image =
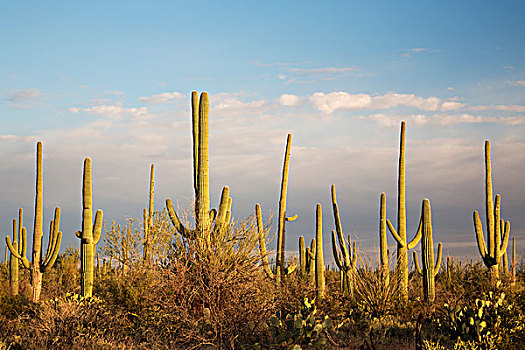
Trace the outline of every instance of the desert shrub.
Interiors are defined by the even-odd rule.
[[[464,306],[445,304],[440,316],[437,317],[436,321],[441,331],[445,332],[452,340],[460,340],[466,342],[474,342],[481,349],[515,349],[519,339],[522,338],[525,331],[525,318],[522,312],[518,309],[514,303],[510,303],[505,292],[501,291],[501,282],[498,282],[495,289],[487,293],[482,297]]]

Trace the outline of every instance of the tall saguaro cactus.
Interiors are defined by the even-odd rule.
[[[177,231],[186,238],[191,239],[197,238],[210,242],[210,234],[215,231],[221,229],[226,229],[229,225],[231,217],[231,210],[232,200],[229,196],[229,188],[225,186],[222,192],[221,201],[219,205],[219,213],[214,209],[210,210],[209,179],[209,97],[207,92],[202,92],[199,99],[198,92],[192,91],[192,124],[193,146],[193,161],[195,200],[195,210],[196,230],[190,230],[183,225],[177,215],[171,199],[166,199],[166,207],[173,225]]]
[[[403,120],[401,123],[400,144],[398,176],[397,225],[397,231],[388,219],[386,221],[389,230],[397,242],[397,264],[396,269],[398,269],[400,278],[400,289],[401,295],[404,300],[408,300],[408,260],[407,251],[414,248],[418,243],[421,237],[421,232],[419,228],[416,235],[411,242],[407,242],[406,229],[406,213],[405,190],[405,142],[406,124]]]
[[[384,285],[388,285],[390,276],[388,256],[388,247],[386,229],[386,194],[381,192],[380,199],[380,217],[379,230],[380,252],[380,266],[382,277],[382,281]]]
[[[94,264],[96,245],[100,239],[103,221],[103,214],[102,210],[97,210],[94,222],[92,216],[92,171],[91,160],[89,157],[84,159],[83,183],[82,194],[83,208],[82,231],[77,231],[76,235],[81,241],[80,255],[81,261],[81,295],[84,297],[91,297],[92,293],[94,276]]]
[[[503,225],[500,215],[501,196],[498,194],[496,195],[495,206],[493,202],[493,195],[491,169],[490,152],[490,143],[487,139],[485,142],[485,198],[486,226],[488,245],[485,244],[482,225],[478,211],[474,211],[473,216],[474,225],[478,247],[484,263],[490,271],[493,280],[499,279],[499,272],[498,267],[501,258],[507,249],[510,233],[510,220]],[[504,230],[502,236],[499,234]]]
[[[281,184],[279,205],[278,222],[278,231],[277,233],[278,237],[276,257],[276,270],[275,277],[277,282],[281,282],[281,276],[285,273],[291,273],[291,269],[285,267],[285,223],[289,221],[293,221],[297,218],[297,214],[291,217],[286,217],[286,202],[288,182],[289,165],[290,159],[292,135],[288,133],[284,157]],[[261,226],[260,225],[259,230],[260,251],[263,259],[266,254],[266,247],[262,247],[265,242],[264,234]],[[257,205],[260,210],[260,206],[258,203]]]
[[[51,222],[50,226],[48,248],[43,261],[42,257],[43,223],[43,194],[42,149],[42,142],[37,142],[36,181],[36,190],[33,240],[32,259],[31,264],[26,257],[25,229],[22,232],[21,244],[24,249],[19,253],[18,249],[14,247],[9,236],[5,238],[10,251],[13,256],[21,260],[23,267],[27,268],[30,272],[31,283],[32,287],[32,301],[37,303],[40,299],[42,284],[42,274],[47,272],[51,269],[55,262],[59,252],[62,234],[59,230],[60,220],[60,208],[56,206],[54,219]]]
[[[322,223],[322,209],[320,204],[317,204],[316,209],[316,250],[315,265],[316,287],[316,296],[318,300],[324,299],[325,294],[325,271],[323,253]]]
[[[147,264],[150,260],[151,252],[151,244],[152,240],[151,233],[151,228],[153,227],[154,205],[154,164],[151,164],[150,173],[149,199],[149,206],[148,210],[144,209],[144,236],[143,259]]]
[[[422,204],[421,222],[422,234],[422,239],[421,248],[423,269],[421,269],[418,260],[416,251],[413,252],[414,263],[418,272],[423,278],[424,299],[432,302],[435,298],[435,277],[438,273],[440,268],[442,256],[442,243],[438,243],[438,255],[434,264],[434,255],[432,231],[431,212],[431,207],[430,202],[426,197]]]
[[[332,232],[332,245],[333,253],[336,264],[342,273],[342,282],[341,280],[343,294],[349,294],[353,297],[353,280],[356,268],[357,257],[356,246],[356,242],[353,242],[353,246],[352,251],[350,251],[351,245],[351,237],[349,233],[348,238],[348,249],[345,242],[344,235],[340,218],[338,206],[336,199],[336,194],[335,185],[332,184],[331,189],[332,206],[336,230]],[[337,249],[336,236],[340,247],[340,251]]]

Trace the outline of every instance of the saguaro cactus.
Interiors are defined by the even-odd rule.
[[[37,142],[36,181],[36,189],[35,208],[33,238],[32,260],[31,264],[26,257],[26,247],[24,229],[20,240],[23,250],[20,251],[12,245],[9,235],[5,238],[10,251],[13,256],[21,260],[23,266],[30,270],[31,283],[32,287],[32,298],[33,302],[39,302],[42,284],[42,274],[49,271],[55,263],[60,247],[62,232],[59,231],[60,219],[60,207],[55,207],[55,215],[50,225],[49,238],[47,253],[42,261],[43,219],[43,185],[42,162],[42,142]]]
[[[223,209],[218,212],[214,209],[210,210],[209,179],[209,98],[207,92],[203,92],[200,96],[200,102],[197,91],[192,91],[192,118],[193,152],[194,185],[195,195],[195,210],[196,230],[190,230],[181,223],[177,215],[173,205],[171,199],[166,199],[166,207],[172,223],[177,231],[186,238],[191,239],[198,238],[209,242],[212,231],[227,228],[231,218],[231,210],[232,200],[229,196],[229,189],[226,185],[223,190],[219,207]],[[212,230],[212,222],[214,222],[214,226]]]
[[[504,226],[500,220],[500,214],[501,196],[496,194],[495,207],[493,201],[493,195],[491,171],[490,150],[490,143],[487,139],[485,142],[485,168],[486,172],[485,181],[485,194],[486,200],[485,204],[486,208],[487,235],[488,245],[485,244],[482,226],[478,211],[474,211],[473,216],[475,230],[478,248],[484,263],[490,271],[493,280],[499,279],[499,274],[498,267],[500,260],[507,248],[510,232],[510,221],[507,221]],[[504,229],[504,232],[501,240],[499,231]]]
[[[149,198],[149,210],[144,209],[144,237],[143,258],[144,262],[149,263],[150,259],[151,251],[151,243],[152,239],[151,234],[151,228],[153,227],[154,205],[154,164],[151,164],[150,175]]]
[[[397,232],[396,230],[388,219],[386,221],[389,230],[397,242],[397,264],[396,268],[399,272],[400,280],[400,289],[401,295],[404,300],[408,300],[408,260],[407,251],[414,248],[418,243],[421,237],[421,231],[418,229],[417,233],[413,240],[407,243],[406,230],[405,181],[405,142],[406,124],[403,120],[401,123],[400,144],[398,178],[398,196],[397,205],[398,209],[397,218]]]
[[[286,217],[286,206],[287,188],[289,168],[292,135],[288,133],[284,157],[281,184],[279,206],[278,227],[278,231],[277,233],[278,237],[276,259],[276,270],[275,277],[277,282],[281,282],[281,275],[284,273],[289,273],[293,270],[285,267],[285,223],[288,221],[293,221],[297,219],[297,215],[290,217]],[[260,249],[262,257],[267,254],[262,251],[266,252],[266,247],[263,248],[260,244]],[[263,236],[258,240],[265,245],[264,232]],[[262,227],[259,227],[259,235],[262,231]],[[256,205],[260,208],[259,204]],[[295,270],[295,267],[291,268]]]
[[[19,210],[19,219],[13,219],[13,240],[12,244],[13,248],[17,251],[20,256],[25,255],[26,247],[26,230],[23,226],[23,210],[21,207]],[[10,252],[9,265],[10,291],[13,296],[18,294],[19,290],[19,259]]]
[[[381,270],[382,278],[384,285],[388,285],[390,276],[389,265],[388,247],[386,231],[386,194],[381,192],[380,199],[380,217],[379,230],[380,252],[380,266]]]
[[[103,221],[103,214],[102,210],[97,210],[93,224],[92,217],[92,171],[91,160],[89,157],[84,160],[83,183],[82,195],[83,203],[83,208],[82,231],[77,231],[76,236],[81,239],[80,255],[81,261],[81,295],[84,297],[92,297],[94,273],[94,262],[96,246],[101,237],[101,233]]]
[[[315,265],[316,287],[316,294],[317,300],[323,299],[325,295],[325,271],[323,253],[322,225],[322,212],[321,205],[317,203],[316,212],[316,250]]]
[[[344,235],[340,218],[338,206],[336,199],[336,194],[335,185],[332,184],[331,189],[332,205],[336,230],[332,232],[332,245],[333,253],[336,264],[342,273],[342,291],[345,295],[349,294],[353,296],[353,280],[355,272],[357,259],[356,242],[353,242],[352,252],[350,251],[351,245],[351,237],[349,233],[348,238],[348,249],[345,242]],[[340,247],[340,253],[337,247],[336,236]]]
[[[438,273],[440,268],[442,256],[442,243],[438,243],[438,255],[434,264],[434,255],[432,231],[431,212],[431,207],[430,202],[426,197],[422,204],[421,222],[422,232],[422,238],[421,249],[423,269],[421,269],[418,260],[416,251],[413,252],[414,263],[418,272],[423,278],[423,283],[424,299],[432,302],[435,298],[435,277]]]

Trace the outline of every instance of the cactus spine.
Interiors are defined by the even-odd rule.
[[[221,229],[228,229],[231,218],[231,212],[232,200],[229,196],[229,189],[226,185],[223,189],[221,199],[219,206],[223,211],[219,209],[219,213],[214,209],[210,210],[209,179],[209,97],[207,92],[202,92],[200,96],[200,101],[197,91],[192,91],[192,124],[193,146],[193,161],[195,200],[195,207],[196,229],[191,231],[183,225],[180,221],[173,206],[171,199],[166,199],[166,207],[173,225],[177,231],[184,237],[188,239],[193,239],[197,238],[210,243],[210,235],[212,231],[212,222],[214,222],[213,231]]]
[[[344,295],[349,295],[353,296],[353,280],[355,272],[357,259],[356,246],[356,242],[353,242],[352,252],[348,251],[351,247],[351,238],[348,234],[348,249],[345,242],[344,235],[340,218],[338,206],[336,199],[336,194],[335,185],[332,184],[331,189],[332,206],[336,230],[332,232],[332,245],[333,253],[336,264],[342,273],[343,278],[341,282],[342,286],[342,291]],[[340,247],[340,253],[337,247],[336,236]]]
[[[438,243],[438,255],[434,264],[434,255],[432,231],[431,212],[431,207],[430,202],[426,197],[423,201],[422,206],[421,221],[420,226],[422,230],[422,238],[421,249],[423,269],[421,269],[418,260],[416,251],[413,252],[414,263],[418,272],[423,278],[424,299],[431,302],[435,300],[435,277],[438,273],[440,268],[442,256],[442,243]]]
[[[151,254],[151,243],[152,239],[151,234],[151,230],[153,226],[154,204],[154,164],[151,164],[150,173],[149,199],[149,210],[144,209],[144,245],[143,258],[144,262],[149,263]]]
[[[323,299],[325,295],[325,278],[324,271],[325,273],[323,254],[322,226],[322,212],[321,205],[317,203],[316,212],[316,246],[315,267],[316,289],[316,296],[317,300]]]
[[[398,201],[397,205],[398,209],[397,222],[397,232],[396,230],[388,219],[385,219],[390,232],[397,242],[397,264],[396,268],[399,272],[400,278],[400,290],[402,298],[405,302],[408,298],[408,260],[407,251],[414,248],[418,243],[421,237],[421,233],[419,229],[413,240],[407,243],[406,230],[406,218],[405,185],[405,142],[406,124],[403,120],[401,124],[400,143],[398,178]]]
[[[30,269],[30,274],[32,289],[32,298],[33,302],[39,302],[42,284],[42,274],[47,272],[51,269],[55,262],[59,252],[62,234],[59,230],[60,220],[60,208],[56,206],[54,217],[50,224],[49,239],[47,250],[44,260],[42,260],[43,218],[43,185],[42,162],[42,142],[37,142],[36,179],[36,189],[35,208],[33,238],[32,260],[31,264],[26,257],[25,229],[22,229],[23,235],[21,242],[23,240],[21,253],[12,244],[9,236],[6,237],[6,242],[12,255],[21,260],[23,267]]]
[[[93,224],[92,217],[92,171],[91,160],[89,157],[84,160],[83,183],[82,195],[83,203],[83,208],[82,231],[76,231],[77,237],[81,239],[80,255],[81,261],[81,295],[84,297],[92,297],[94,270],[94,262],[96,245],[101,237],[103,214],[102,210],[97,210]]]
[[[288,178],[291,147],[292,135],[288,133],[284,157],[279,204],[278,229],[278,237],[276,259],[276,269],[275,278],[277,283],[280,283],[282,275],[291,273],[296,266],[285,267],[285,223],[288,221],[293,221],[297,218],[297,214],[292,217],[286,217],[286,202]],[[261,255],[263,259],[266,254],[266,247],[262,246],[266,244],[262,226],[259,226],[259,238]],[[257,208],[255,214],[260,216],[260,206],[258,203],[255,208],[259,207],[259,214],[257,214]],[[273,272],[271,275],[267,273],[269,277],[274,278]],[[259,219],[257,221],[259,224]]]
[[[494,281],[499,279],[499,274],[498,267],[500,260],[507,248],[510,232],[510,221],[507,221],[504,226],[500,220],[500,211],[501,199],[500,194],[496,195],[495,207],[493,201],[493,196],[491,172],[490,149],[490,143],[487,139],[485,142],[485,168],[486,172],[485,181],[486,208],[487,234],[488,245],[485,244],[482,226],[478,211],[474,211],[473,216],[475,230],[478,248],[484,263],[490,271],[492,277]],[[505,230],[501,240],[500,236],[501,230]]]
[[[380,199],[380,217],[379,230],[380,252],[380,265],[382,277],[382,280],[385,286],[389,284],[390,271],[389,270],[388,251],[388,247],[386,229],[386,194],[381,192]]]

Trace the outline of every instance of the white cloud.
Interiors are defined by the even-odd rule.
[[[178,92],[167,92],[163,93],[149,96],[143,96],[138,98],[138,101],[150,104],[161,104],[173,102],[175,100],[186,98],[186,95],[182,94]]]
[[[137,108],[133,107],[129,108],[123,107],[119,105],[97,105],[90,107],[84,108],[72,107],[68,109],[68,111],[75,114],[84,113],[106,117],[114,119],[121,119],[126,115],[130,116],[135,119],[146,119],[150,117],[150,116],[146,107],[141,107]]]
[[[318,92],[313,94],[309,98],[315,108],[321,111],[329,114],[336,110],[341,109],[357,110],[358,109],[369,109],[372,104],[372,99],[370,95],[366,94],[351,94],[344,92],[334,92],[326,94],[324,93]]]
[[[279,99],[279,103],[284,106],[297,106],[301,104],[303,100],[302,98],[296,95],[286,94],[282,94]]]
[[[525,112],[525,105],[488,105],[484,106],[476,106],[470,107],[467,109],[472,110],[479,110],[483,111],[488,110],[494,110],[512,112],[516,112],[518,113]]]
[[[236,97],[245,94],[242,92],[238,93],[232,94],[226,93],[218,94],[214,95],[212,99],[210,99],[210,107],[212,110],[212,112],[219,113],[224,115],[249,114],[260,114],[273,106],[265,100],[256,100],[248,102],[243,102]]]
[[[327,94],[318,92],[310,96],[310,100],[316,109],[329,114],[339,109],[356,110],[383,109],[388,109],[400,106],[404,106],[413,107],[424,111],[455,110],[466,105],[464,104],[449,100],[445,100],[435,97],[424,98],[413,94],[401,94],[393,92],[389,92],[383,95],[373,96],[366,94],[350,94],[346,92],[333,92]]]
[[[454,101],[448,101],[442,103],[441,110],[446,111],[456,110],[462,108],[466,106],[466,105],[467,104]]]
[[[510,85],[518,87],[525,87],[525,80],[518,80],[516,81],[512,81],[506,82]]]

